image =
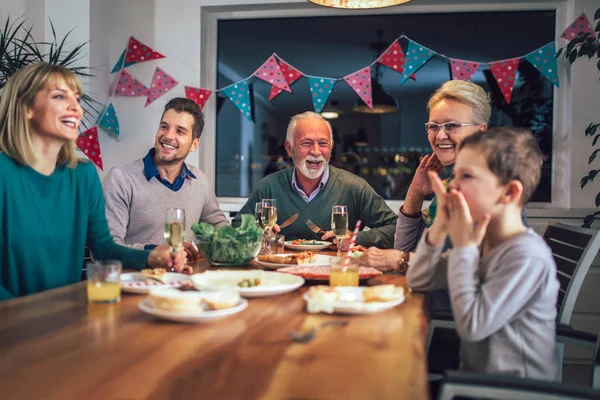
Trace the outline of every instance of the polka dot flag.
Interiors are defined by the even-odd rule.
[[[557,87],[559,87],[559,81],[557,68],[558,68],[557,62],[555,57],[556,55],[556,42],[552,42],[526,55],[524,58],[529,62]]]
[[[113,105],[111,101],[108,106],[106,110],[98,123],[98,127],[99,126],[118,138],[120,134],[119,127],[119,122]]]
[[[284,61],[278,58],[278,61],[282,75],[288,84],[290,86],[299,79],[303,76],[303,73]],[[270,92],[269,101],[270,101],[280,94],[283,90],[273,85]]]
[[[367,67],[360,70],[354,72],[348,75],[343,78],[358,95],[365,103],[370,109],[373,109],[372,91],[371,80],[371,67]]]
[[[404,71],[405,55],[398,41],[399,40],[395,40],[380,56],[377,60],[379,63],[399,73],[403,73]]]
[[[185,96],[189,99],[193,100],[197,104],[199,105],[201,110],[203,109],[206,103],[212,92],[211,90],[193,87],[189,86],[185,86]]]
[[[331,78],[319,77],[308,77],[312,101],[313,101],[313,108],[316,113],[321,113],[321,112],[329,97],[336,83],[336,79]]]
[[[131,97],[148,96],[148,88],[130,74],[124,69],[122,69],[115,88],[114,95]]]
[[[111,72],[111,74],[119,71],[123,68],[125,68],[136,63],[133,62],[127,63],[124,64],[124,60],[126,51],[126,48],[121,54],[120,58],[119,59],[113,68]]]
[[[98,131],[96,126],[91,128],[80,134],[76,142],[77,147],[95,164],[102,170],[103,170],[102,160],[101,156],[100,145],[98,141]]]
[[[256,70],[253,75],[262,80],[278,88],[286,91],[291,92],[290,88],[287,81],[282,74],[280,66],[275,59],[274,55],[271,55],[268,60],[263,63],[263,65]]]
[[[165,56],[155,51],[151,48],[143,44],[137,40],[132,36],[129,41],[126,51],[125,62],[126,66],[130,64],[165,58]]]
[[[240,111],[249,121],[253,122],[252,115],[251,103],[250,94],[250,88],[249,84],[247,80],[241,81],[226,87],[221,90],[235,105]]]
[[[409,39],[408,44],[406,59],[404,66],[405,69],[402,75],[400,83],[403,84],[410,78],[411,74],[415,73],[428,61],[432,58],[435,53],[431,50]]]
[[[178,84],[178,81],[168,75],[165,71],[158,67],[156,67],[153,75],[151,85],[150,85],[145,106],[147,106],[166,93],[171,89]]]
[[[472,80],[473,76],[478,69],[481,63],[465,60],[455,59],[449,58],[450,62],[449,64],[451,75],[451,80]]]
[[[512,58],[514,59],[509,59],[497,61],[490,63],[488,65],[494,76],[507,103],[510,103],[516,74],[520,58]]]
[[[590,23],[585,13],[582,13],[573,23],[569,25],[562,34],[561,37],[569,41],[574,38],[579,34],[590,33],[590,37],[595,38],[594,32]]]

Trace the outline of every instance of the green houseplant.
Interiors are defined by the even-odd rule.
[[[600,71],[600,8],[595,11],[594,18],[595,27],[593,34],[587,33],[581,34],[575,37],[564,47],[557,52],[556,58],[563,56],[572,64],[578,59],[587,57],[588,60],[594,60],[599,71]],[[592,147],[595,148],[590,155],[588,159],[588,164],[591,165],[598,156],[600,149],[596,147],[600,138],[600,132],[598,129],[600,126],[600,122],[591,122],[585,130],[585,137],[589,136],[592,141]],[[586,175],[582,177],[580,183],[581,189],[594,180],[600,171],[600,169],[591,168]],[[589,228],[600,215],[600,211],[597,211],[584,217],[583,226]],[[594,203],[596,208],[600,207],[600,192],[597,192]]]
[[[13,21],[8,17],[0,29],[0,94],[7,81],[15,72],[28,65],[39,61],[65,66],[81,77],[92,77],[88,67],[76,65],[81,59],[87,42],[79,44],[73,47],[68,47],[68,40],[71,30],[61,39],[58,38],[52,22],[50,21],[53,37],[51,42],[36,41],[31,34],[32,27],[26,28],[25,19],[19,18]],[[84,110],[83,126],[87,128],[93,126],[101,112],[97,110],[103,105],[84,93],[81,97],[82,106]]]

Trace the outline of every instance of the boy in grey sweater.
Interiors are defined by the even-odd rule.
[[[461,370],[488,373],[510,373],[525,377],[553,380],[556,372],[555,341],[556,305],[559,285],[556,275],[556,267],[550,250],[541,237],[522,224],[521,211],[539,183],[542,157],[535,138],[528,131],[511,127],[500,127],[471,136],[462,142],[456,161],[452,183],[447,191],[436,173],[429,172],[438,202],[438,213],[433,224],[421,238],[407,275],[408,285],[415,290],[425,291],[448,288],[457,329],[461,339]],[[442,254],[444,243],[449,235],[454,248],[446,255]]]

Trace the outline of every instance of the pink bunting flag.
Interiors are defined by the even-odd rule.
[[[98,139],[98,134],[97,125],[91,128],[80,134],[76,141],[77,147],[93,162],[102,170],[103,170],[102,158],[101,157],[100,145]]]
[[[343,78],[365,103],[369,108],[373,109],[372,93],[371,80],[371,70],[370,66],[363,69],[354,72],[348,75]]]
[[[404,71],[405,55],[398,41],[399,40],[395,40],[380,56],[377,60],[379,63],[399,73],[403,73]]]
[[[569,25],[562,34],[561,37],[569,41],[578,36],[579,34],[590,33],[590,37],[595,38],[594,32],[590,23],[585,13],[582,13],[573,23]]]
[[[122,69],[117,81],[117,84],[115,88],[114,95],[123,96],[133,97],[146,96],[148,95],[148,88],[130,74],[124,69]]]
[[[451,78],[454,80],[472,80],[473,76],[478,69],[481,63],[470,61],[450,58],[450,64]]]
[[[157,66],[155,69],[150,87],[148,91],[147,100],[145,106],[147,106],[166,93],[171,89],[179,83],[177,81],[166,73],[166,72]]]
[[[279,58],[278,61],[282,75],[288,84],[290,86],[299,79],[304,75],[299,71],[299,70]],[[283,90],[273,85],[270,92],[269,101],[270,101],[281,93]]]
[[[510,104],[510,102],[515,81],[515,76],[518,69],[520,58],[512,58],[514,59],[509,59],[497,61],[488,64],[488,65],[494,76],[507,103]]]
[[[211,90],[193,87],[189,86],[185,86],[185,95],[188,99],[192,100],[199,105],[201,110],[203,109],[206,103],[212,92]]]
[[[155,51],[151,48],[145,45],[137,40],[133,37],[130,37],[126,52],[125,59],[125,64],[129,64],[148,61],[158,59],[165,58],[165,56]]]
[[[274,56],[272,55],[262,66],[255,71],[253,75],[278,88],[286,91],[291,93],[291,90],[287,81],[284,77],[282,73],[281,69]]]

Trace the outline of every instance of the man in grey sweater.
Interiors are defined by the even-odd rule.
[[[104,179],[103,186],[106,202],[106,215],[111,233],[117,243],[140,249],[149,249],[164,242],[164,231],[165,213],[168,208],[184,208],[186,216],[186,230],[184,247],[188,253],[188,258],[194,258],[199,254],[190,244],[193,237],[190,227],[193,223],[201,221],[209,223],[217,227],[229,223],[219,206],[214,191],[203,172],[193,166],[188,166],[184,161],[189,153],[197,150],[204,123],[204,117],[198,105],[191,100],[184,98],[174,98],[166,104],[156,136],[154,146],[144,158],[111,169]]]

